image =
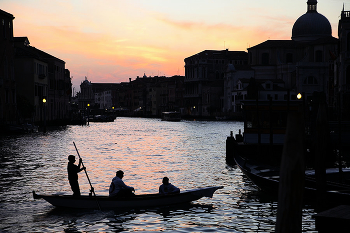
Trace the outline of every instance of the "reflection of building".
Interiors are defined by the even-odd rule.
[[[14,72],[14,58],[13,35],[13,15],[1,10],[0,9],[1,23],[0,46],[1,55],[0,60],[0,122],[0,126],[4,124],[15,124],[17,115],[16,106],[16,84]]]

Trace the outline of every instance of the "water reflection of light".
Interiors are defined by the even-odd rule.
[[[204,232],[208,231],[223,232],[252,232],[272,232],[275,224],[276,203],[261,202],[256,194],[256,188],[244,178],[238,168],[227,166],[225,162],[225,141],[230,131],[237,132],[244,124],[235,122],[211,122],[199,121],[165,122],[155,119],[119,118],[113,123],[97,123],[91,122],[89,126],[70,126],[61,130],[49,131],[44,135],[40,133],[7,139],[1,144],[0,189],[0,199],[2,210],[0,214],[2,226],[6,226],[9,232],[62,232],[65,228],[83,232],[112,232],[140,230],[151,231]],[[49,212],[54,208],[44,201],[34,201],[31,195],[33,189],[39,193],[71,193],[67,177],[67,155],[76,153],[72,141],[75,141],[97,195],[108,194],[109,185],[117,170],[121,169],[125,171],[124,183],[136,187],[136,193],[144,193],[157,192],[163,176],[168,176],[171,182],[183,190],[212,185],[222,185],[226,188],[217,191],[212,199],[203,198],[190,205],[171,208],[158,208],[143,210],[118,211],[75,211]],[[311,214],[303,211],[303,231],[313,230],[314,221],[310,218]],[[88,194],[90,187],[85,175],[82,171],[79,176],[82,193]]]

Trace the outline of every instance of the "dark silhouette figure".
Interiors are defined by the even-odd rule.
[[[80,167],[82,163],[82,159],[80,157],[79,162],[78,166],[74,164],[76,160],[74,155],[69,155],[68,158],[69,162],[68,163],[67,169],[68,173],[68,178],[71,188],[73,192],[73,196],[80,196],[80,190],[78,180],[78,173],[86,168],[84,167],[80,168]]]
[[[168,177],[164,177],[162,183],[164,184],[160,185],[159,189],[159,193],[162,194],[166,195],[167,194],[176,193],[180,193],[180,189],[170,183],[169,184],[169,179]]]
[[[132,196],[136,195],[132,192],[136,190],[133,187],[129,186],[126,185],[122,180],[122,179],[124,176],[124,172],[120,170],[116,172],[116,176],[112,179],[109,190],[109,196],[112,197],[121,197]]]

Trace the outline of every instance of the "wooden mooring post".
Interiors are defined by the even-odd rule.
[[[305,173],[304,162],[304,145],[303,141],[304,129],[304,125],[303,112],[290,112],[288,116],[287,127],[281,163],[278,202],[276,226],[275,232],[280,233],[286,233],[290,232],[293,233],[302,231],[302,205],[304,186],[304,177]]]

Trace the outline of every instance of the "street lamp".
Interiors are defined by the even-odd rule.
[[[302,97],[301,93],[298,93],[297,95],[297,99],[299,99],[299,101]]]

